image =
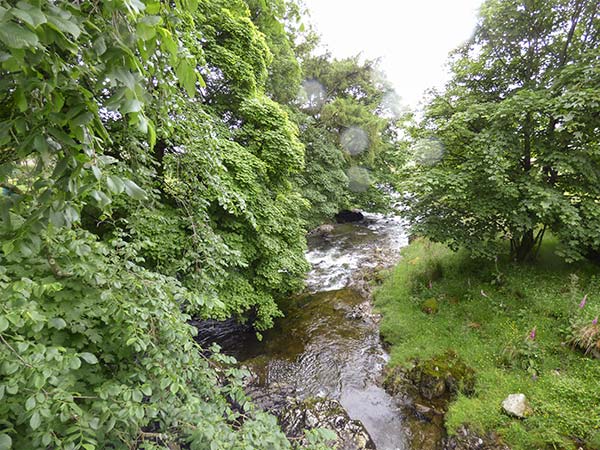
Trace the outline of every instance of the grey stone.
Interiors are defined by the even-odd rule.
[[[279,416],[282,429],[288,436],[301,440],[305,429],[328,428],[336,434],[335,448],[339,450],[375,450],[375,446],[369,434],[364,426],[360,421],[351,419],[338,401],[326,398],[314,398],[303,400],[295,398],[290,400],[289,404],[282,410]]]
[[[519,418],[525,418],[532,414],[532,410],[528,403],[525,395],[521,393],[511,394],[502,402],[502,407],[505,413],[511,416]]]

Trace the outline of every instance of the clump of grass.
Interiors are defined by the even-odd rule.
[[[452,252],[447,247],[419,239],[405,249],[402,261],[376,293],[376,305],[383,314],[381,332],[385,340],[391,344],[391,365],[409,367],[414,359],[431,358],[451,350],[476,371],[475,394],[468,397],[460,394],[451,405],[445,420],[450,434],[464,424],[480,432],[497,431],[513,449],[574,448],[577,440],[586,442],[590,449],[600,434],[600,361],[584,353],[597,337],[586,327],[575,328],[580,319],[593,326],[596,308],[600,311],[600,283],[593,275],[597,268],[587,264],[567,265],[552,254],[554,243],[551,239],[543,248],[536,265],[515,265],[507,260],[473,261],[466,252]],[[526,393],[535,413],[525,420],[510,418],[501,412],[501,402],[507,395],[518,392]],[[434,297],[438,305],[437,315],[422,312],[422,303]],[[585,305],[580,309],[581,301],[587,293]],[[572,345],[580,346],[584,351],[575,350]]]

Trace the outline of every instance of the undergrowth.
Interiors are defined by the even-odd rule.
[[[446,419],[447,430],[451,434],[464,424],[479,433],[497,431],[513,450],[556,448],[573,449],[583,445],[590,449],[600,449],[600,361],[574,345],[581,330],[575,327],[592,325],[600,310],[600,279],[597,267],[587,264],[567,265],[553,255],[554,241],[547,239],[536,264],[519,265],[503,260],[490,261],[472,260],[466,252],[452,252],[447,247],[424,240],[417,240],[404,250],[403,259],[376,294],[376,305],[383,314],[381,332],[384,339],[391,344],[391,365],[410,366],[415,358],[425,359],[453,349],[476,373],[475,394],[470,396],[459,395],[450,406]],[[521,392],[526,395],[534,411],[533,415],[523,420],[509,417],[502,412],[501,403],[509,394]],[[437,309],[434,313],[421,305],[436,299]]]

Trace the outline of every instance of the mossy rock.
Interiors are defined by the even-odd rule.
[[[425,398],[429,400],[442,397],[455,395],[459,392],[469,396],[473,393],[475,384],[475,373],[473,369],[466,365],[454,351],[448,351],[443,354],[418,363],[410,372],[409,377],[418,388],[421,395]]]
[[[424,313],[429,314],[435,314],[437,313],[439,309],[439,304],[436,298],[431,298],[429,299],[424,301],[421,305],[421,309]]]
[[[385,373],[382,385],[385,391],[392,396],[394,396],[405,391],[408,384],[409,384],[410,380],[408,380],[406,370],[401,367],[391,367],[387,366],[385,370]]]

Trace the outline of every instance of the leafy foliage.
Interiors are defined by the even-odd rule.
[[[305,57],[303,63],[304,81],[301,93],[294,105],[297,111],[294,116],[301,130],[300,137],[306,148],[306,168],[296,181],[302,193],[312,203],[308,219],[313,225],[326,218],[330,218],[340,209],[355,207],[371,210],[384,209],[390,204],[381,185],[389,181],[390,169],[402,161],[394,151],[398,146],[398,137],[396,133],[396,123],[399,118],[399,100],[383,75],[378,71],[376,61],[362,61],[357,57],[337,60],[325,55]]]
[[[595,2],[575,0],[557,0],[541,3],[489,0],[482,6],[480,22],[472,39],[455,52],[452,62],[453,77],[445,93],[434,95],[428,107],[422,128],[416,135],[430,144],[413,147],[418,154],[410,168],[414,181],[407,189],[415,195],[408,215],[417,223],[416,228],[436,240],[449,242],[454,246],[464,245],[480,254],[492,255],[498,250],[497,237],[511,241],[513,257],[520,260],[532,258],[547,228],[561,237],[562,247],[559,251],[568,259],[578,259],[597,248],[598,184],[599,164],[598,141],[594,131],[598,126],[597,117],[591,112],[599,103],[598,50],[599,26]]]
[[[303,149],[294,126],[281,106],[266,96],[273,57],[269,46],[278,41],[285,53],[285,34],[273,23],[261,29],[274,35],[267,38],[252,21],[247,3],[213,0],[164,2],[129,0],[98,2],[0,1],[0,176],[4,187],[0,199],[0,287],[5,294],[0,309],[0,447],[5,448],[175,448],[292,448],[272,417],[254,409],[241,390],[244,371],[233,368],[231,359],[197,345],[187,321],[194,315],[222,317],[256,311],[258,328],[267,327],[278,313],[276,298],[300,288],[306,268],[301,211],[305,203],[287,179],[303,169]],[[317,433],[310,440],[315,448],[322,448],[323,437]],[[265,3],[279,12],[280,3]]]

